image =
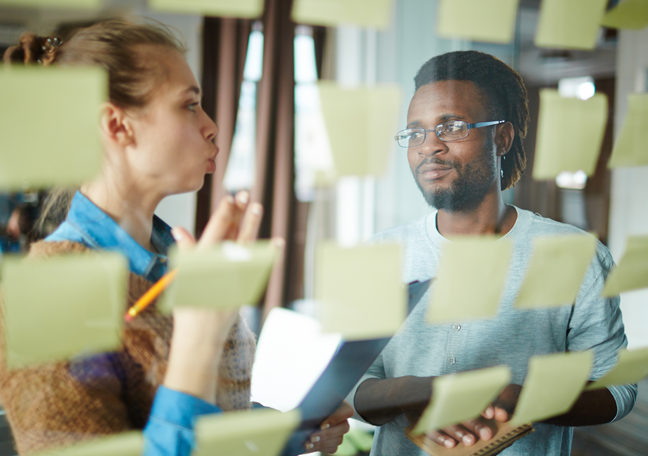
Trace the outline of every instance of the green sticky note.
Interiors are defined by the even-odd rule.
[[[292,18],[294,22],[299,23],[334,27],[343,24],[351,24],[363,27],[370,27],[380,29],[387,29],[391,19],[394,0],[294,0],[292,12]]]
[[[266,287],[278,249],[269,241],[259,241],[254,244],[245,246],[231,242],[224,242],[207,250],[179,251],[175,248],[170,254],[170,262],[173,268],[177,269],[177,276],[167,290],[161,304],[161,310],[169,312],[176,306],[189,307],[207,307],[223,309],[233,309],[257,303]]]
[[[605,12],[607,0],[543,0],[540,6],[540,14],[534,42],[537,47],[546,48],[579,49],[591,50],[595,48],[601,21]]]
[[[587,234],[579,235],[550,236],[534,238],[532,254],[524,279],[515,303],[516,308],[530,308],[547,307],[574,304],[583,279],[596,250],[597,241],[595,237]]]
[[[605,14],[600,25],[611,28],[640,30],[648,26],[648,0],[624,0]]]
[[[597,94],[587,100],[572,98],[561,97],[557,90],[544,89],[540,90],[540,106],[535,155],[533,167],[533,178],[537,180],[554,179],[563,171],[574,171],[582,170],[590,177],[595,170],[604,135],[608,112],[608,100],[604,94]]]
[[[347,89],[330,82],[319,82],[318,86],[322,111],[328,135],[336,173],[339,176],[352,175],[383,175],[386,169],[390,151],[395,147],[394,134],[397,128],[401,96],[400,87],[392,85],[387,85],[370,88]]]
[[[73,446],[37,454],[37,456],[113,456],[117,455],[122,456],[142,456],[144,448],[144,439],[141,432],[133,431],[77,444]]]
[[[602,292],[602,297],[607,297],[614,296],[622,292],[644,288],[648,287],[648,236],[632,236],[627,239],[626,250],[618,265],[613,269],[607,278],[605,285]]]
[[[59,185],[76,185],[92,179],[99,173],[103,153],[99,133],[98,117],[100,104],[107,99],[107,74],[100,68],[62,67],[24,67],[14,66],[10,68],[0,68],[0,136],[3,142],[0,152],[0,189],[19,189],[27,187],[45,187]]]
[[[44,259],[3,257],[2,272],[8,367],[14,368],[112,350],[119,347],[123,317],[126,310],[126,288],[128,276],[127,260],[118,254],[105,252],[63,256]]]
[[[275,456],[281,453],[285,444],[300,422],[300,412],[296,410],[284,413],[269,409],[259,409],[255,410],[237,411],[214,415],[205,415],[199,418],[196,425],[196,435],[197,447],[192,456],[218,455],[237,456]]]
[[[148,4],[151,9],[157,11],[175,13],[194,14],[206,16],[232,17],[239,18],[258,18],[263,14],[264,6],[264,0],[238,0],[234,1],[230,0],[148,0]]]
[[[517,425],[540,421],[563,414],[570,410],[582,391],[590,375],[593,359],[593,351],[561,353],[532,357],[529,361],[528,372],[511,423]]]
[[[438,324],[494,317],[498,311],[500,298],[503,290],[512,251],[512,243],[504,239],[497,240],[490,237],[455,238],[455,242],[446,242],[441,249],[441,258],[435,281],[432,286],[431,299],[427,317],[429,323]]]
[[[96,9],[102,6],[103,0],[0,0],[0,5],[5,5],[27,7],[37,7],[60,8],[73,8]]]
[[[368,339],[392,336],[407,317],[407,291],[401,281],[401,251],[399,245],[389,244],[343,248],[330,243],[319,244],[316,254],[315,283],[315,298],[319,303],[319,317],[323,332],[341,333],[346,340]]]
[[[515,28],[516,17],[519,0],[441,0],[438,7],[437,32],[440,37],[451,38],[461,38],[476,41],[482,41],[498,43],[508,43],[512,41]]]
[[[643,348],[630,351],[626,349],[619,350],[617,363],[614,368],[601,378],[588,386],[587,390],[603,388],[610,386],[630,384],[637,383],[648,376],[648,347]]]
[[[416,435],[430,432],[471,419],[478,417],[497,396],[500,392],[511,381],[511,374],[508,366],[499,366],[490,368],[438,377],[434,378],[432,382],[433,397],[411,433]]]
[[[630,94],[628,98],[629,109],[614,146],[611,158],[608,164],[608,168],[640,166],[648,166],[648,151],[646,147],[648,143],[648,112],[648,94]]]

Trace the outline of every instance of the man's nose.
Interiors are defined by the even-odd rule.
[[[424,156],[432,156],[437,154],[442,153],[447,151],[447,147],[446,143],[440,140],[437,135],[435,131],[429,131],[426,133],[426,137],[423,144],[418,147],[418,154]]]

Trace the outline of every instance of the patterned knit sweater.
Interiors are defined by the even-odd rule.
[[[160,314],[154,302],[135,319],[125,325],[122,337],[122,346],[118,351],[11,371],[6,370],[4,336],[0,334],[0,402],[5,409],[20,455],[28,455],[55,447],[71,445],[80,441],[130,430],[142,430],[146,424],[157,388],[162,382],[166,371],[173,325],[172,317]],[[250,408],[250,382],[255,346],[254,335],[240,318],[231,330],[220,364],[217,391],[217,405],[225,411]],[[80,254],[91,251],[79,243],[63,241],[59,242],[40,242],[33,245],[29,256],[42,258],[62,254]],[[141,277],[130,273],[128,296],[124,303],[124,312],[153,285]],[[0,326],[4,329],[4,317]]]

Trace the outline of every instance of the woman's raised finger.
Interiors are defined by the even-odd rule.
[[[251,203],[248,207],[242,221],[237,240],[240,243],[249,243],[255,241],[258,235],[259,230],[263,215],[263,206],[259,203]]]
[[[210,246],[225,239],[226,234],[230,231],[234,219],[234,215],[236,211],[234,198],[229,195],[222,199],[217,208],[210,218],[198,243],[202,247]]]

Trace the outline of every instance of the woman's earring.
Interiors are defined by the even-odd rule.
[[[504,176],[504,172],[502,167],[501,169],[501,177],[503,180]],[[503,161],[507,158],[506,157],[504,154],[502,157],[502,161]]]

